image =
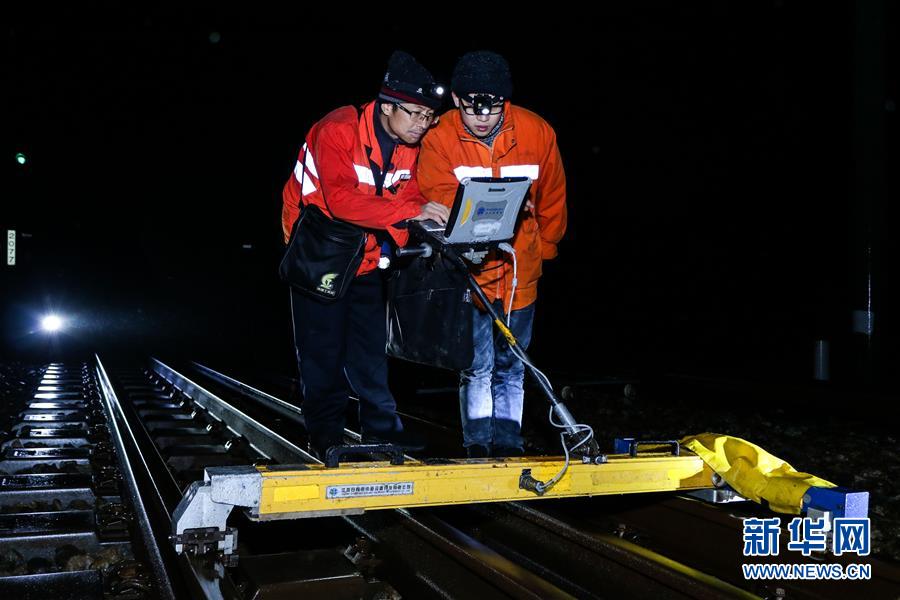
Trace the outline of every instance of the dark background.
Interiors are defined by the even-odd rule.
[[[92,350],[222,360],[289,374],[293,368],[288,295],[275,273],[281,250],[280,193],[308,127],[331,108],[374,98],[392,49],[408,50],[446,82],[459,54],[488,47],[505,55],[513,67],[514,101],[539,113],[555,127],[568,176],[570,227],[557,262],[545,263],[533,350],[537,362],[563,377],[672,374],[801,383],[812,380],[814,340],[830,341],[832,385],[890,387],[891,366],[898,360],[897,274],[892,262],[896,186],[897,8],[892,3],[779,1],[747,3],[604,3],[599,6],[428,5],[384,3],[358,8],[335,4],[333,14],[283,7],[263,13],[251,8],[104,9],[40,8],[4,21],[0,225],[18,230],[18,265],[2,268],[3,359],[63,358]],[[71,328],[51,339],[36,330],[39,316],[52,308],[69,317]],[[865,308],[870,281],[875,335],[853,334],[851,311]],[[29,158],[23,167],[14,160],[18,151]]]

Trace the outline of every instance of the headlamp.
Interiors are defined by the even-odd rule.
[[[488,115],[492,114],[492,107],[499,106],[504,103],[504,98],[487,94],[474,94],[469,97],[472,103],[475,115]]]

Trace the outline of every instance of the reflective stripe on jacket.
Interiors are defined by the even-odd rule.
[[[386,230],[398,245],[404,245],[408,238],[407,230],[395,228],[394,224],[418,215],[425,200],[419,191],[416,180],[416,164],[419,148],[399,143],[394,150],[391,170],[385,174],[383,196],[376,196],[375,178],[370,165],[370,159],[383,169],[381,150],[375,135],[373,120],[376,102],[370,102],[359,110],[352,106],[342,107],[328,114],[311,128],[299,153],[294,171],[283,188],[282,224],[285,243],[289,239],[292,227],[299,215],[299,202],[317,204],[327,215],[359,226],[371,233],[375,230]],[[381,251],[375,235],[368,235],[364,256],[357,275],[376,270]]]
[[[524,212],[512,244],[515,249],[518,263],[518,281],[513,306],[514,310],[526,307],[536,300],[542,260],[557,256],[557,245],[565,232],[567,221],[565,175],[553,128],[537,114],[507,102],[504,111],[504,120],[501,130],[490,147],[466,131],[457,108],[442,115],[440,123],[425,135],[418,165],[418,185],[426,199],[452,206],[458,184],[465,177],[498,177],[527,176],[533,180],[529,197],[534,204],[534,212]],[[510,256],[491,254],[477,272],[476,277],[490,300],[503,299],[504,310],[508,309],[513,276],[513,265]]]

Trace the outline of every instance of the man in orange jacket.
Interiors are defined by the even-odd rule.
[[[566,229],[565,177],[554,130],[540,116],[510,103],[512,84],[508,63],[502,56],[492,52],[480,51],[467,53],[457,62],[452,78],[452,97],[455,105],[424,138],[418,168],[418,181],[421,192],[428,198],[451,207],[459,181],[467,177],[497,177],[526,176],[532,179],[531,193],[513,241],[514,256],[494,251],[475,271],[476,278],[497,311],[505,316],[521,346],[526,349],[530,340],[542,261],[557,256],[557,245]],[[522,451],[521,423],[524,397],[524,365],[513,355],[502,336],[493,331],[493,323],[485,311],[475,307],[473,325],[474,363],[460,375],[460,400],[464,442],[470,457],[521,455]]]
[[[282,220],[284,238],[287,243],[302,204],[315,203],[329,216],[358,226],[366,232],[365,253],[357,274],[342,298],[327,303],[291,288],[291,301],[296,351],[302,384],[303,408],[312,451],[323,457],[329,447],[342,444],[348,394],[354,391],[360,400],[359,417],[363,442],[390,442],[407,449],[419,449],[425,444],[404,432],[387,380],[385,309],[382,276],[378,269],[382,243],[390,239],[399,246],[405,244],[409,233],[400,225],[405,219],[445,221],[450,212],[443,205],[425,200],[415,180],[419,141],[432,124],[443,100],[432,75],[410,55],[397,51],[392,56],[377,99],[361,107],[345,106],[331,112],[310,128],[293,173],[284,186]]]

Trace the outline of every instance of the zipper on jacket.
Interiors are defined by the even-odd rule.
[[[497,284],[493,300],[504,300],[502,292],[505,290],[505,283],[507,267],[506,265],[505,256],[501,255],[500,259],[502,272]],[[472,142],[480,145],[488,149],[490,156],[490,165],[492,176],[494,172],[494,144],[489,145],[476,138],[467,135],[463,137],[460,137],[461,141]],[[512,125],[500,130],[494,140],[496,142],[500,135],[512,130]],[[509,307],[503,306],[504,311]]]
[[[479,144],[486,148],[490,151],[492,160],[493,160],[493,144],[489,145],[483,142],[479,139],[466,134],[466,135],[460,137],[461,141],[465,141],[472,142]],[[513,129],[512,125],[501,130],[494,139],[496,143],[496,141],[499,137],[502,134],[512,130]]]

